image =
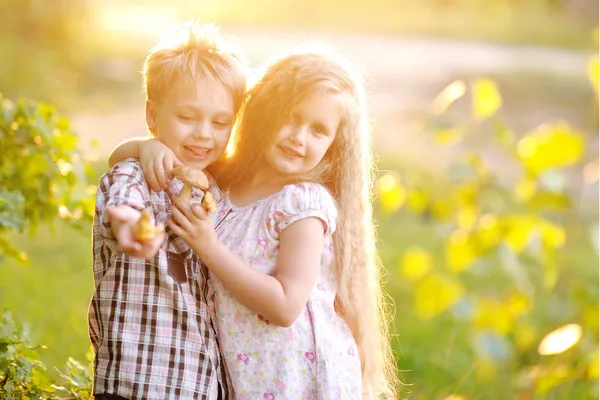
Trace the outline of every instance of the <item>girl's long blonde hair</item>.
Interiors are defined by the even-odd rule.
[[[288,119],[294,108],[311,94],[322,92],[348,93],[345,111],[334,141],[322,161],[309,175],[297,179],[307,179],[321,183],[329,189],[337,203],[338,211],[337,229],[333,235],[337,284],[336,309],[350,327],[358,346],[362,366],[364,398],[396,398],[397,380],[395,361],[391,349],[388,322],[388,305],[381,287],[381,267],[377,252],[372,207],[374,171],[371,138],[364,89],[351,67],[332,53],[320,49],[291,54],[272,62],[261,77],[249,90],[244,108],[235,128],[229,152],[222,167],[217,168],[219,184],[226,188],[250,181],[263,161],[262,154],[272,137]]]

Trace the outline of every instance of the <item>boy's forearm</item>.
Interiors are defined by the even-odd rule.
[[[109,167],[112,168],[115,164],[128,158],[139,158],[139,144],[144,141],[153,138],[149,136],[147,137],[138,137],[127,140],[119,144],[111,153],[109,157]]]

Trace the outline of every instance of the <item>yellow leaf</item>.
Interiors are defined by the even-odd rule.
[[[436,114],[440,114],[447,110],[454,102],[464,96],[466,92],[466,86],[464,82],[460,80],[456,80],[444,88],[436,97],[433,102],[433,112]]]
[[[442,129],[437,131],[434,135],[436,142],[443,145],[448,144],[454,143],[460,139],[461,135],[461,130],[454,128],[447,129]]]
[[[378,184],[379,202],[384,212],[393,213],[399,210],[405,202],[407,194],[405,188],[401,186],[397,178],[393,175],[388,173],[379,179]]]
[[[585,150],[585,142],[584,135],[580,132],[573,129],[566,123],[560,122],[559,123],[545,124],[540,126],[522,138],[517,145],[517,154],[522,164],[534,175],[551,168],[564,167],[572,165],[579,161]]]
[[[582,329],[580,325],[576,324],[568,324],[557,329],[549,333],[543,338],[538,347],[538,353],[541,355],[553,355],[562,353],[575,345],[581,337],[582,333]]]
[[[554,248],[558,248],[563,246],[566,240],[566,235],[565,230],[561,227],[557,225],[547,221],[541,221],[538,226],[540,233],[541,238],[543,243],[549,246]]]
[[[504,240],[507,246],[516,254],[522,253],[529,242],[531,237],[531,232],[535,227],[536,219],[528,216],[519,216],[506,217],[506,231]]]
[[[444,222],[449,220],[452,216],[453,210],[453,206],[451,202],[442,200],[438,200],[433,202],[432,207],[432,213],[435,219],[439,222]]]
[[[450,271],[457,273],[468,269],[477,256],[474,244],[467,232],[459,229],[453,232],[446,243],[446,256],[447,266]]]
[[[516,318],[522,315],[531,309],[531,304],[529,299],[523,292],[516,291],[508,297],[506,306],[507,310],[512,317]]]
[[[457,225],[460,229],[469,230],[473,227],[477,219],[477,211],[475,207],[471,206],[467,206],[460,209],[457,214]]]
[[[599,376],[599,364],[598,362],[599,354],[597,350],[595,353],[596,354],[592,353],[589,357],[589,359],[588,370],[587,370],[589,378],[593,380],[598,380]]]
[[[477,79],[473,86],[473,100],[472,98],[473,115],[478,119],[485,119],[493,116],[502,105],[502,99],[498,91],[495,83],[489,79]]]
[[[487,213],[482,216],[479,220],[478,225],[476,232],[477,238],[480,244],[483,251],[487,251],[493,248],[498,245],[502,238],[502,233],[500,224],[498,218],[494,214]]]
[[[514,333],[514,338],[516,346],[521,350],[528,350],[534,344],[536,333],[534,326],[528,323],[520,323],[515,326]]]
[[[529,177],[525,177],[516,184],[515,190],[515,194],[518,200],[522,202],[526,202],[532,198],[536,194],[537,184],[535,180]]]
[[[408,193],[406,201],[408,208],[414,212],[419,214],[423,212],[427,209],[428,200],[428,196],[426,192],[420,189],[411,189]]]
[[[588,308],[583,312],[582,317],[582,322],[586,328],[597,331],[599,326],[599,314],[600,312],[598,306],[593,306]]]
[[[477,304],[477,308],[475,320],[475,325],[480,328],[485,329],[489,329],[502,335],[505,335],[509,332],[513,325],[513,318],[504,305],[500,301],[487,299],[480,299]]]
[[[399,266],[400,271],[407,280],[413,281],[418,279],[425,275],[431,269],[431,257],[429,253],[420,248],[412,248],[406,250],[403,254]]]
[[[591,59],[588,63],[588,76],[596,93],[598,93],[599,87],[600,71],[599,62],[599,58],[596,56]]]
[[[450,277],[434,273],[430,273],[422,278],[418,283],[415,292],[415,310],[417,315],[423,319],[430,319],[444,312],[454,305],[460,298],[463,292],[462,284],[457,280]]]

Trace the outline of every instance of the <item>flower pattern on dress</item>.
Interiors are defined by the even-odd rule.
[[[248,365],[249,361],[249,356],[246,354],[238,354],[237,357],[237,359],[246,365]]]
[[[304,357],[312,363],[316,362],[315,361],[315,353],[313,352],[305,352],[304,355]]]
[[[238,311],[235,315],[234,318],[234,322],[237,324],[243,324],[247,322],[247,319],[245,315]]]
[[[287,387],[284,382],[280,381],[282,380],[277,379],[275,383],[276,388],[282,391],[284,391]]]
[[[220,333],[226,335],[219,345],[231,378],[232,388],[238,399],[245,400],[271,399],[316,400],[362,400],[360,357],[349,357],[349,348],[356,353],[356,344],[348,327],[333,307],[336,291],[332,236],[335,230],[337,212],[335,202],[325,187],[314,183],[302,183],[287,186],[278,193],[248,206],[234,207],[226,193],[222,202],[223,215],[231,211],[216,230],[219,240],[254,268],[264,274],[275,275],[279,248],[279,238],[282,231],[295,222],[304,218],[315,217],[322,220],[326,229],[323,241],[321,263],[315,287],[305,307],[292,325],[284,328],[274,324],[264,316],[250,310],[236,300],[232,293],[225,289],[217,278],[211,273],[211,278],[215,291],[217,325]]]

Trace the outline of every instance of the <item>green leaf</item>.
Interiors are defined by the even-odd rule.
[[[36,386],[38,386],[41,390],[52,393],[57,389],[53,386],[53,382],[45,368],[41,366],[37,366],[32,369],[32,380]]]
[[[474,118],[482,120],[491,117],[498,111],[502,104],[502,98],[494,82],[490,79],[480,78],[474,82],[472,90],[472,111]]]
[[[24,213],[23,207],[24,207],[25,200],[23,196],[20,192],[15,190],[11,191],[0,189],[0,228],[8,228],[16,231],[21,232],[25,224],[26,219]]]

